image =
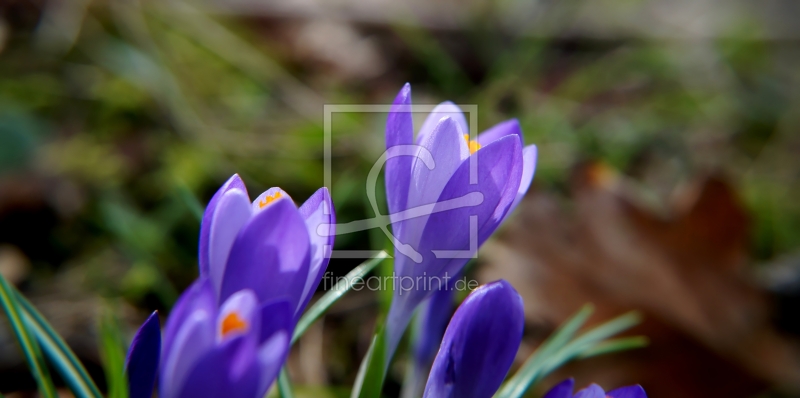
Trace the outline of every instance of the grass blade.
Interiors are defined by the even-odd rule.
[[[125,370],[125,362],[126,354],[125,345],[117,318],[110,312],[100,321],[100,335],[101,339],[100,350],[101,356],[108,385],[108,398],[128,398],[128,385]]]
[[[386,342],[385,327],[381,326],[379,330],[375,335],[365,357],[362,362],[351,394],[351,398],[376,398],[381,396],[385,375],[385,364]]]
[[[43,357],[39,346],[37,342],[26,325],[17,299],[13,289],[4,277],[0,274],[0,301],[23,351],[31,371],[37,383],[40,393],[43,397],[50,398],[56,397],[56,392]]]
[[[296,342],[315,321],[321,316],[339,299],[352,288],[354,280],[362,278],[371,271],[389,255],[383,251],[371,259],[366,261],[355,268],[351,271],[341,280],[339,280],[333,288],[324,295],[311,307],[307,310],[298,322],[292,337],[292,343]]]
[[[638,348],[646,347],[649,343],[649,340],[643,336],[631,336],[633,337],[628,337],[604,341],[585,351],[580,354],[580,358],[583,359],[601,355]]]
[[[278,387],[279,393],[281,398],[295,398],[292,390],[290,381],[286,367],[283,367],[280,372],[278,379]]]
[[[593,306],[587,304],[567,321],[547,339],[542,344],[529,358],[522,367],[501,389],[497,396],[500,398],[516,398],[521,397],[540,374],[546,364],[552,355],[560,351],[573,337],[577,332],[586,322],[593,311]]]
[[[26,324],[37,338],[45,354],[54,365],[73,393],[80,398],[101,398],[102,396],[99,390],[78,358],[38,311],[20,292],[15,291],[16,298],[21,306]]]
[[[634,326],[640,322],[641,318],[639,314],[635,312],[631,312],[613,319],[590,330],[575,339],[565,346],[557,353],[550,358],[537,376],[532,382],[534,382],[561,366],[570,361],[593,351],[598,350],[597,356],[604,350],[608,353],[613,351],[614,346],[605,346],[613,341],[605,341],[605,340]]]

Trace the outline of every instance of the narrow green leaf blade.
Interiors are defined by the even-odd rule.
[[[125,372],[125,362],[126,352],[118,320],[112,313],[108,313],[100,322],[100,336],[101,338],[100,351],[104,366],[104,369],[108,386],[108,398],[128,398],[128,387],[127,378]]]
[[[37,383],[41,395],[47,398],[56,398],[56,393],[55,388],[53,384],[39,346],[24,321],[19,304],[13,289],[4,277],[0,274],[0,302],[8,318],[28,363],[30,369]]]
[[[54,365],[73,393],[80,398],[102,398],[101,393],[78,358],[38,311],[21,293],[15,290],[15,295],[22,308],[25,321],[40,343],[45,354]]]
[[[385,364],[386,342],[385,327],[381,326],[379,330],[375,335],[368,351],[360,366],[358,375],[351,394],[351,398],[377,398],[381,396],[385,375]]]
[[[281,398],[295,398],[291,387],[291,383],[285,365],[281,370],[278,379],[278,387],[279,393]]]
[[[649,340],[644,336],[632,336],[604,341],[585,351],[580,354],[581,359],[618,352],[644,347],[649,344]]]
[[[292,343],[296,342],[315,321],[320,317],[337,301],[352,288],[353,281],[362,278],[389,256],[385,251],[382,251],[372,259],[366,261],[355,268],[346,275],[343,279],[339,280],[333,288],[324,295],[311,307],[307,310],[298,322],[292,337]]]
[[[610,338],[634,326],[640,322],[641,318],[639,314],[635,312],[629,312],[600,325],[588,331],[575,339],[565,346],[557,353],[550,358],[544,366],[540,373],[532,382],[540,379],[561,366],[572,360],[583,356],[586,352],[590,352],[598,348],[607,350],[609,347],[601,347],[607,343],[606,339]]]
[[[593,305],[587,304],[561,326],[549,337],[542,344],[528,359],[522,367],[501,389],[497,396],[500,398],[518,398],[522,396],[541,372],[544,366],[552,355],[561,350],[573,337],[577,332],[585,323],[593,312]]]

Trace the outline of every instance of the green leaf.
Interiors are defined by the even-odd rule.
[[[526,361],[520,369],[501,389],[497,396],[501,398],[516,398],[523,395],[539,375],[550,356],[559,351],[565,346],[585,323],[593,311],[593,306],[587,303],[582,309],[566,322],[547,339],[542,344]]]
[[[639,347],[646,343],[646,339],[640,337],[605,340],[637,324],[641,321],[640,315],[633,311],[611,320],[588,331],[573,339],[572,338],[588,318],[591,313],[591,307],[585,306],[581,311],[563,325],[556,333],[543,343],[541,348],[528,359],[521,370],[505,385],[497,396],[501,398],[519,398],[536,382],[551,372],[573,359],[582,358]]]
[[[605,323],[590,330],[580,336],[565,346],[556,354],[550,358],[534,381],[538,380],[568,362],[582,356],[587,352],[591,353],[594,350],[608,342],[604,340],[624,331],[639,323],[641,319],[640,315],[635,312],[630,312]]]
[[[294,398],[294,395],[291,386],[289,378],[288,373],[285,367],[283,367],[280,372],[278,379],[278,387],[279,393],[281,398]]]
[[[373,258],[359,265],[349,272],[344,278],[339,280],[336,284],[311,307],[307,310],[298,322],[292,338],[292,343],[296,342],[315,321],[320,317],[339,299],[352,288],[353,281],[362,278],[371,271],[389,255],[383,250]]]
[[[385,362],[386,342],[385,327],[382,325],[373,338],[372,342],[365,357],[360,366],[358,374],[351,394],[351,398],[376,398],[381,396],[385,375]]]
[[[122,335],[117,318],[110,312],[100,320],[100,334],[101,340],[100,351],[108,386],[108,398],[128,398],[128,389],[127,378],[125,374],[125,364],[126,352]]]
[[[37,383],[40,393],[43,397],[52,398],[56,397],[56,392],[43,357],[39,346],[24,321],[20,306],[13,289],[3,276],[0,274],[0,301],[23,351],[31,371]]]
[[[632,336],[623,338],[608,340],[598,344],[580,354],[580,358],[583,359],[616,352],[645,347],[649,344],[649,340],[643,336]]]
[[[38,311],[21,293],[15,290],[15,295],[23,311],[24,319],[30,330],[35,335],[48,359],[51,361],[76,397],[83,398],[102,398],[100,391],[89,376],[87,371],[77,357]]]

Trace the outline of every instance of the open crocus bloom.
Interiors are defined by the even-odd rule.
[[[161,359],[159,389],[161,398],[206,397],[254,398],[263,397],[276,377],[287,355],[294,326],[292,305],[286,299],[260,304],[256,293],[248,288],[233,293],[218,306],[212,282],[202,277],[181,296],[167,322]]]
[[[522,299],[508,282],[501,280],[480,287],[472,292],[457,309],[448,326],[430,372],[424,394],[425,398],[490,398],[499,388],[514,360],[521,341],[524,324],[524,317]]]
[[[295,320],[299,318],[326,270],[333,244],[335,216],[333,206],[327,188],[321,188],[298,208],[287,193],[279,188],[271,188],[251,202],[244,184],[239,175],[233,175],[214,195],[206,208],[201,225],[199,248],[200,277],[209,278],[220,304],[241,289],[250,289],[261,303],[282,297],[288,299],[292,306]]]
[[[149,397],[156,372],[160,368],[160,396],[165,398],[202,396],[243,398],[262,397],[275,378],[287,355],[294,326],[325,271],[332,251],[335,218],[329,194],[323,187],[298,208],[286,192],[278,188],[270,188],[251,203],[244,184],[238,175],[233,175],[215,194],[206,209],[201,226],[199,249],[200,278],[180,297],[168,319],[161,353],[155,341],[160,342],[157,317],[151,317],[140,329],[141,343],[133,345],[129,354],[131,387],[132,397]]]
[[[522,133],[517,120],[503,122],[471,139],[466,119],[458,107],[449,101],[438,105],[423,124],[415,141],[411,112],[410,86],[406,84],[396,98],[388,116],[386,131],[387,160],[385,166],[386,193],[395,239],[395,272],[401,284],[396,287],[387,327],[387,345],[390,357],[416,306],[438,287],[402,286],[403,281],[416,281],[420,278],[454,277],[524,196],[533,178],[537,153],[534,145],[523,147]]]
[[[579,391],[573,397],[574,380],[570,378],[561,382],[548,391],[544,398],[647,398],[645,391],[640,385],[636,385],[619,388],[606,393],[599,385],[593,384]]]

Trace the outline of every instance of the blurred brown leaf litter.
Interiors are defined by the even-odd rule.
[[[658,213],[641,202],[630,182],[602,163],[591,162],[576,167],[570,181],[568,207],[551,193],[535,190],[526,197],[517,214],[495,240],[484,246],[483,259],[488,265],[479,272],[482,281],[506,278],[518,288],[526,303],[526,316],[532,328],[549,332],[587,301],[597,306],[596,323],[632,308],[642,312],[646,322],[631,333],[646,335],[651,341],[647,348],[609,358],[592,359],[572,365],[552,380],[574,374],[579,384],[624,385],[637,382],[647,386],[648,394],[655,397],[740,397],[753,396],[770,384],[796,393],[800,388],[800,362],[797,341],[781,334],[773,325],[770,297],[746,268],[752,222],[731,184],[716,176],[699,177],[675,195],[665,212]],[[546,334],[538,333],[529,338],[529,351]]]

